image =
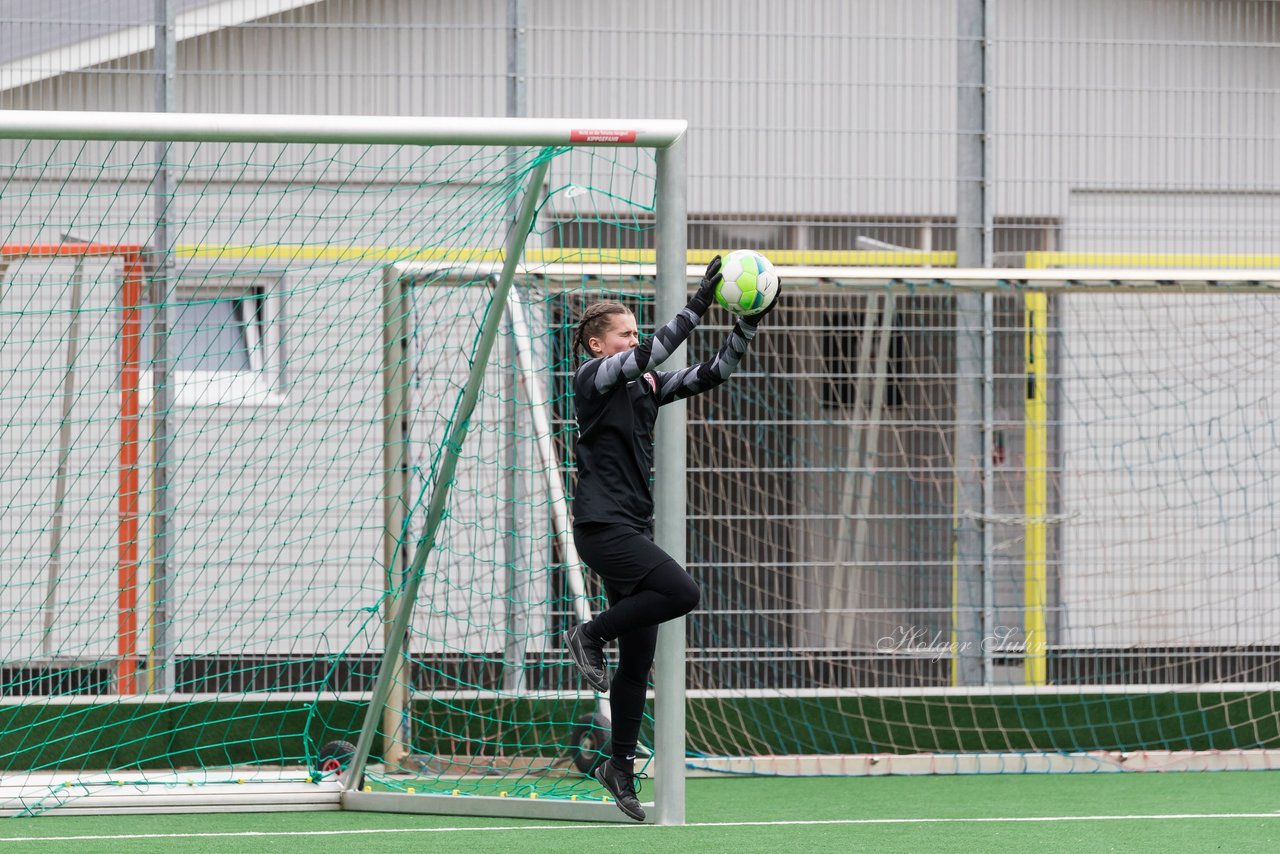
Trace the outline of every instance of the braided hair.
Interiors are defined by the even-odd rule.
[[[602,300],[588,305],[581,318],[573,339],[574,351],[580,351],[591,357],[591,353],[587,343],[591,338],[601,336],[611,323],[614,316],[631,313],[629,308],[620,302],[608,300]]]

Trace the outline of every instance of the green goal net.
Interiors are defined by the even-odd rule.
[[[181,807],[208,798],[230,808],[332,807],[346,796],[422,793],[573,804],[582,815],[603,806],[603,791],[584,771],[585,746],[607,740],[607,702],[584,689],[558,644],[559,632],[600,604],[566,540],[570,488],[559,369],[566,317],[554,312],[537,272],[622,262],[635,272],[620,290],[653,300],[654,234],[659,227],[660,149],[679,138],[682,122],[605,125],[334,120],[240,122],[175,116],[158,131],[146,116],[77,117],[77,129],[31,130],[19,115],[0,132],[0,351],[6,369],[0,401],[3,580],[0,584],[0,810],[22,815],[54,809]],[[663,209],[683,237],[681,208]],[[421,270],[411,280],[394,271],[409,263]]]

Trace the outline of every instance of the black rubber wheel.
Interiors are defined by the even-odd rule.
[[[334,774],[340,777],[349,766],[356,753],[356,746],[348,742],[339,740],[329,742],[322,746],[318,754],[317,763],[318,769],[324,774]]]
[[[597,765],[612,755],[611,724],[608,718],[597,712],[579,718],[571,731],[569,743],[574,767],[584,775],[590,776]]]

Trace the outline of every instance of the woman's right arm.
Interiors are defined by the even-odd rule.
[[[761,322],[778,304],[781,294],[781,282],[771,304],[755,316],[739,318],[714,357],[706,362],[676,371],[657,373],[657,394],[659,406],[707,391],[723,383],[732,375],[757,332]]]

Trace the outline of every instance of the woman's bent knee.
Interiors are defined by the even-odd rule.
[[[690,577],[687,584],[682,586],[677,595],[677,602],[680,609],[680,614],[685,615],[695,610],[700,603],[701,597],[701,592],[696,582]]]

